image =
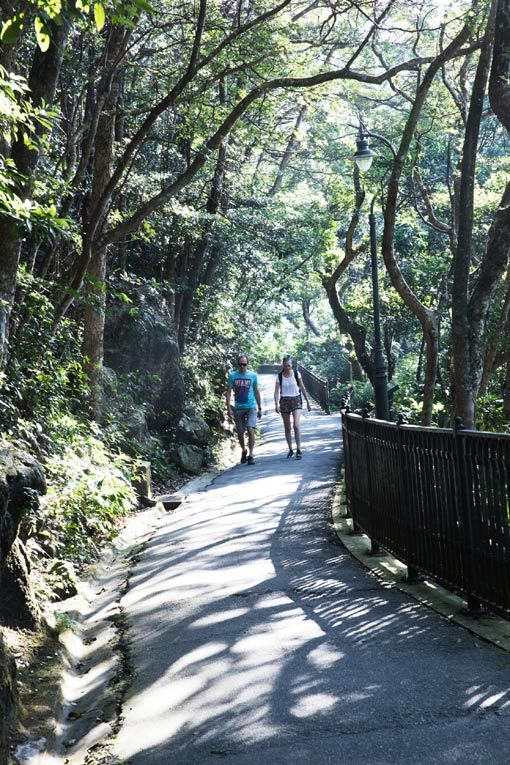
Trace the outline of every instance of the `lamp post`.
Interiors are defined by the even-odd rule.
[[[374,339],[373,358],[374,364],[373,385],[375,400],[375,408],[376,418],[383,420],[389,420],[389,412],[387,378],[387,369],[383,353],[381,333],[379,285],[378,279],[376,225],[374,211],[375,195],[371,202],[369,220],[372,288],[374,320]],[[373,159],[373,154],[369,147],[366,134],[361,123],[360,125],[356,152],[353,157],[361,172],[366,172],[371,166]]]

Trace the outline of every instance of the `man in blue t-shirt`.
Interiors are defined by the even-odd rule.
[[[226,398],[228,419],[234,419],[240,446],[242,450],[241,463],[254,464],[253,452],[255,441],[254,430],[257,418],[261,418],[262,413],[261,400],[257,375],[253,372],[248,372],[248,357],[242,353],[237,360],[238,370],[231,373],[228,378]],[[245,429],[248,433],[248,451],[245,444]],[[231,396],[234,390],[234,408],[231,404]]]

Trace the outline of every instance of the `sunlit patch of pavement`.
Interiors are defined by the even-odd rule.
[[[205,490],[192,495],[176,512],[164,519],[134,568],[122,604],[131,624],[132,650],[136,673],[123,705],[123,724],[113,747],[117,756],[133,765],[158,765],[226,762],[240,763],[388,763],[507,762],[509,665],[506,655],[490,646],[479,646],[468,633],[448,623],[394,589],[382,586],[330,538],[330,497],[335,486],[341,450],[339,415],[327,417],[316,411],[303,419],[303,461],[287,460],[281,421],[275,414],[266,414],[264,442],[258,445],[254,466],[238,465],[217,477]],[[272,380],[265,400],[270,411]]]

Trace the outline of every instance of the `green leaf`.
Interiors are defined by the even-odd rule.
[[[45,14],[51,19],[58,19],[62,12],[62,0],[44,0],[43,2],[39,2],[38,5],[39,7],[43,8]]]
[[[6,44],[14,44],[17,40],[23,28],[24,14],[20,13],[12,17],[2,24],[2,30],[0,34],[0,41]]]
[[[132,0],[133,5],[138,8],[147,12],[150,13],[154,12],[154,7],[146,0]]]
[[[97,30],[100,31],[104,27],[106,18],[105,13],[104,6],[99,2],[94,3],[94,17]]]
[[[41,51],[46,52],[50,45],[51,40],[48,28],[45,23],[40,17],[36,17],[34,23],[35,30],[37,42]]]

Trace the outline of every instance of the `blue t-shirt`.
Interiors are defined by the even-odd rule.
[[[226,385],[234,391],[234,408],[239,409],[250,409],[256,407],[256,402],[254,390],[258,385],[258,379],[256,374],[252,372],[241,373],[236,370],[229,375]]]

